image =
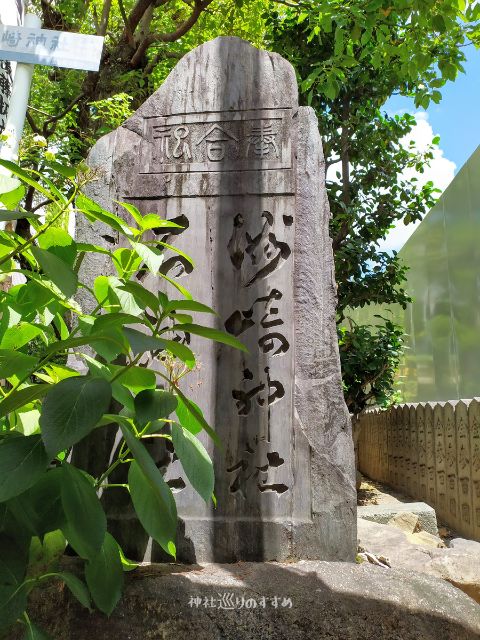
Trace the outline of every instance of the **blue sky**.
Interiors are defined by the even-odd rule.
[[[427,111],[429,121],[435,133],[441,136],[440,146],[446,158],[455,162],[457,172],[480,143],[480,51],[469,45],[465,50],[467,61],[464,66],[466,73],[458,76],[455,82],[449,82],[442,90],[443,97],[439,105],[431,104]],[[407,111],[413,114],[416,110],[412,100],[399,96],[395,96],[386,103],[385,107],[388,112]]]
[[[429,143],[434,135],[440,135],[440,144],[430,169],[424,174],[423,179],[431,179],[438,188],[445,189],[480,143],[480,51],[471,46],[465,49],[467,60],[464,65],[465,73],[458,76],[455,82],[449,82],[442,90],[443,98],[438,105],[432,103],[426,112],[422,109],[416,110],[413,100],[399,96],[392,97],[383,108],[389,113],[408,112],[416,115],[418,123],[410,137],[416,141],[418,149]],[[417,225],[413,224],[406,226],[400,221],[389,234],[386,240],[380,243],[379,250],[399,250],[414,231]]]

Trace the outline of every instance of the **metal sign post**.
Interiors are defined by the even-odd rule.
[[[5,130],[9,137],[7,142],[1,146],[0,157],[7,160],[16,160],[27,111],[34,66],[36,64],[94,71],[98,71],[103,47],[104,37],[41,29],[41,20],[33,14],[26,14],[24,26],[10,26],[0,25],[0,60],[17,61],[17,66]]]

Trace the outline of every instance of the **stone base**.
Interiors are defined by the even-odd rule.
[[[33,596],[31,619],[47,628],[55,640],[188,640],[327,640],[478,640],[480,632],[480,606],[459,590],[442,580],[410,571],[378,568],[373,565],[303,561],[290,564],[262,563],[241,563],[233,565],[148,565],[128,575],[125,594],[117,609],[109,619],[98,613],[90,614],[71,600],[66,589],[52,585]]]
[[[182,563],[189,564],[214,562],[219,563],[233,563],[241,561],[254,562],[293,562],[301,559],[329,561],[354,561],[356,545],[356,527],[352,526],[350,531],[341,536],[337,535],[339,523],[348,519],[349,515],[345,509],[339,509],[331,513],[317,515],[313,520],[288,522],[271,519],[260,522],[255,519],[227,519],[223,518],[203,519],[180,519],[177,535],[177,560]],[[148,562],[170,563],[172,558],[147,536],[138,521],[133,519],[126,520],[109,518],[109,528],[124,550],[127,557]]]

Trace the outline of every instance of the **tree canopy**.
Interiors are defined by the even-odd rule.
[[[462,72],[466,46],[479,45],[480,8],[473,3],[451,1],[373,0],[314,0],[310,2],[286,3],[271,12],[267,21],[267,41],[279,52],[291,60],[299,76],[303,103],[311,105],[316,111],[323,140],[327,171],[327,186],[332,214],[331,233],[334,249],[339,302],[338,307],[339,336],[347,403],[352,412],[362,411],[368,401],[387,402],[392,394],[394,371],[399,362],[402,330],[388,319],[381,330],[344,321],[350,310],[368,304],[407,304],[409,298],[404,288],[406,268],[395,253],[379,251],[378,244],[398,220],[408,224],[422,218],[435,202],[437,192],[434,183],[420,179],[439,139],[433,139],[431,147],[422,153],[417,150],[413,141],[407,147],[404,141],[417,122],[412,114],[389,116],[382,108],[392,95],[399,94],[411,97],[418,109],[440,101],[442,87]],[[406,171],[413,168],[420,177],[406,178]]]

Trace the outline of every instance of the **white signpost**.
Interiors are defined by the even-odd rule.
[[[24,63],[71,68],[85,70],[98,71],[103,45],[103,37],[35,28],[27,26],[10,26],[0,25],[0,59],[6,59]]]
[[[104,37],[41,29],[41,20],[33,14],[26,14],[24,26],[16,26],[0,25],[0,60],[17,61],[17,66],[5,131],[9,137],[0,150],[0,157],[7,160],[16,160],[27,111],[34,65],[36,64],[94,71],[98,71],[103,47]]]
[[[15,66],[14,62],[6,60],[0,60],[0,135],[5,128],[8,112],[8,108],[12,89]],[[23,23],[23,17],[24,13],[23,0],[0,0],[0,24],[19,25]]]

